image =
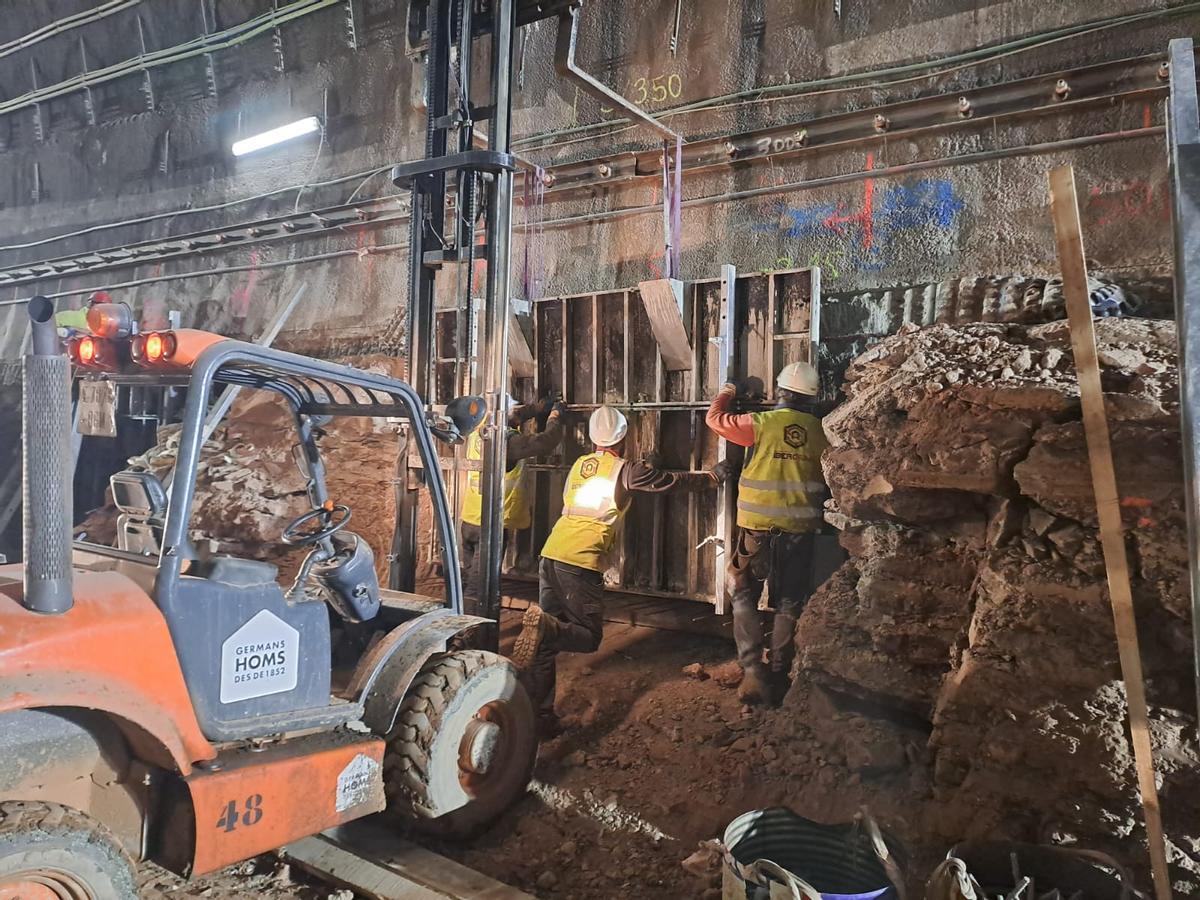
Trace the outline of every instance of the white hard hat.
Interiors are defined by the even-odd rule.
[[[625,437],[628,428],[626,417],[619,411],[605,404],[594,411],[589,420],[589,435],[592,442],[598,447],[610,447],[618,443]]]
[[[797,393],[815,397],[819,394],[819,379],[816,369],[810,364],[803,362],[796,362],[786,365],[780,372],[776,381],[777,387]]]

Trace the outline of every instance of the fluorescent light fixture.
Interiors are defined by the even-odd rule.
[[[242,156],[301,136],[319,131],[321,126],[319,118],[315,116],[311,116],[238,141],[232,145],[232,152],[234,156]]]

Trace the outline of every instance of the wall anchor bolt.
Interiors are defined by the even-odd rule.
[[[973,110],[971,102],[967,97],[964,96],[959,98],[957,107],[958,111],[958,115],[962,118],[970,118],[973,114]]]
[[[891,122],[889,118],[882,114],[876,114],[874,118],[874,130],[878,133],[885,133],[891,128]]]
[[[1170,78],[1170,68],[1168,62],[1162,62],[1158,68],[1156,78],[1162,82],[1167,82]]]
[[[1066,100],[1070,96],[1071,90],[1069,83],[1064,79],[1059,79],[1056,84],[1054,90],[1054,99],[1058,101]]]
[[[606,164],[600,164],[597,170],[600,177],[607,178],[612,175],[612,170],[610,166]]]

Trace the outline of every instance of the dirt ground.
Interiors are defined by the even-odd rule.
[[[470,845],[425,842],[435,851],[537,896],[605,900],[616,897],[717,898],[718,870],[710,861],[693,861],[694,874],[682,864],[704,840],[719,837],[727,823],[743,811],[782,804],[819,821],[849,821],[863,803],[903,840],[906,832],[921,833],[911,800],[929,791],[921,775],[904,774],[866,780],[844,767],[845,760],[824,751],[791,698],[786,709],[753,712],[737,703],[735,688],[738,677],[731,640],[608,622],[601,650],[591,655],[563,655],[560,666],[559,709],[569,727],[563,736],[543,746],[531,792]],[[189,884],[150,866],[142,874],[147,897],[203,897],[223,900],[254,895],[258,897],[350,900],[350,895],[305,879],[270,857],[262,857]],[[505,611],[502,641],[506,647],[516,634],[519,613]]]

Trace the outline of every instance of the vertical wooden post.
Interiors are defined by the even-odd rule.
[[[1102,545],[1123,678],[1125,683],[1131,736],[1157,900],[1169,900],[1172,896],[1158,794],[1156,787],[1148,712],[1131,589],[1127,552],[1123,534],[1109,429],[1102,392],[1073,169],[1070,164],[1054,168],[1049,175],[1052,210],[1079,388]]]

